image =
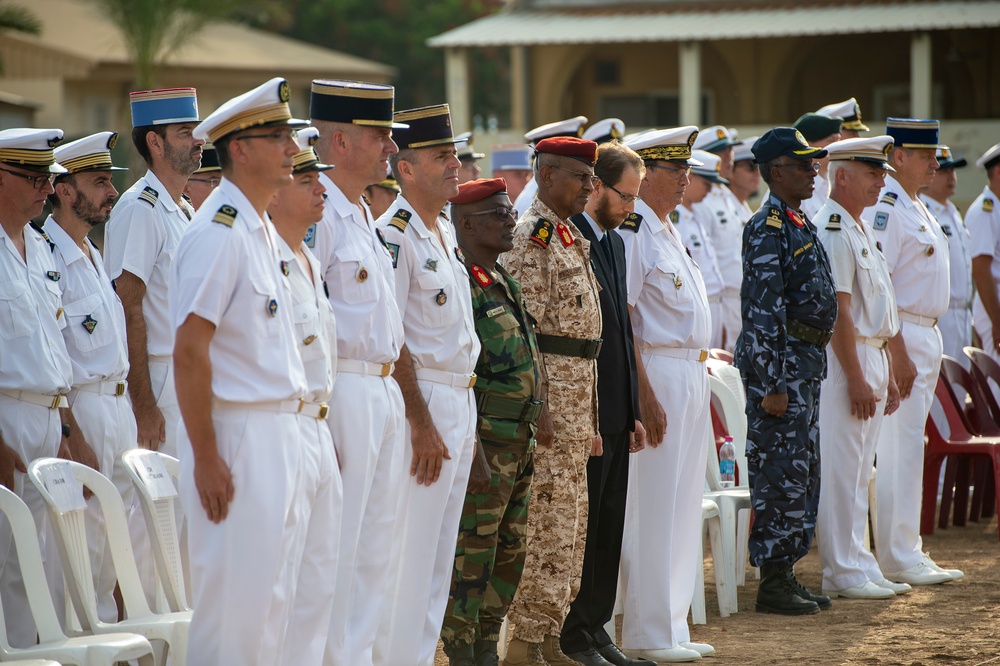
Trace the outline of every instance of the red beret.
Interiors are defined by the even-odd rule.
[[[453,204],[468,204],[480,201],[486,198],[501,192],[506,192],[506,184],[504,178],[496,178],[492,179],[480,179],[464,183],[459,186],[459,194],[449,200]]]
[[[554,137],[540,140],[535,146],[536,153],[546,153],[574,158],[593,166],[597,159],[598,145],[593,141],[581,139],[574,137]]]

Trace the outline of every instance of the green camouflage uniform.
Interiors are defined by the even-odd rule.
[[[485,494],[466,494],[460,525],[449,602],[441,634],[447,651],[478,641],[498,641],[501,624],[519,584],[525,561],[528,506],[534,469],[533,460],[535,426],[533,420],[540,413],[541,367],[533,320],[524,307],[519,283],[498,264],[490,271],[463,258],[470,274],[474,319],[482,347],[476,367],[477,380],[475,388],[480,419],[478,432],[491,472],[490,491]]]

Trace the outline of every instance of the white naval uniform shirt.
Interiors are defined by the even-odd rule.
[[[828,200],[830,191],[830,185],[827,179],[818,173],[814,176],[814,190],[811,198],[801,201],[801,211],[805,213],[810,221],[814,222],[820,210]]]
[[[717,257],[711,239],[705,231],[701,219],[707,211],[703,208],[697,214],[689,208],[681,204],[669,217],[685,248],[690,251],[691,255],[701,272],[708,299],[713,299],[721,294],[724,288],[724,283],[718,263]]]
[[[911,199],[892,176],[885,175],[886,184],[876,205],[865,209],[861,217],[871,220],[875,238],[880,242],[891,276],[898,310],[916,315],[934,318],[940,317],[948,308],[950,291],[949,266],[947,240],[937,221],[920,201]]]
[[[4,228],[0,225],[0,390],[22,390],[46,395],[65,394],[72,384],[72,368],[61,331],[67,325],[62,303],[61,276],[55,264],[49,243],[27,224],[23,230],[26,260],[22,260],[20,254]]]
[[[212,393],[215,398],[232,402],[267,402],[299,399],[306,394],[306,377],[295,342],[296,338],[292,317],[294,309],[290,290],[280,270],[276,246],[276,234],[269,220],[262,220],[237,186],[224,179],[199,210],[177,248],[170,284],[170,315],[176,330],[192,313],[217,326],[210,345],[212,369]],[[223,206],[230,206],[238,212],[231,226],[214,220]]]
[[[303,363],[307,384],[306,402],[315,403],[328,402],[331,396],[336,372],[336,327],[332,308],[326,295],[326,287],[319,269],[319,263],[303,242],[302,249],[309,265],[305,267],[284,239],[276,233],[275,237],[280,261],[279,265],[291,291],[293,307],[293,322],[296,333],[297,346]]]
[[[533,176],[527,183],[514,202],[514,208],[518,211],[519,221],[527,219],[525,214],[531,206],[532,202],[537,194],[538,188],[537,183]]]
[[[150,356],[168,356],[172,354],[174,327],[170,323],[168,303],[168,284],[171,273],[171,264],[178,244],[195,211],[186,201],[178,202],[171,200],[166,188],[150,170],[121,196],[113,209],[105,233],[105,267],[109,276],[114,280],[124,271],[128,271],[143,281],[147,289],[142,304],[147,336],[147,351]],[[147,186],[156,192],[155,200],[151,193],[146,191]]]
[[[950,307],[969,308],[972,302],[973,288],[971,273],[972,246],[970,233],[956,206],[949,199],[943,206],[925,193],[918,196],[939,223],[948,240],[949,248],[950,278]]]
[[[893,290],[887,263],[875,240],[873,233],[865,220],[856,221],[837,201],[828,199],[817,215],[815,222],[818,228],[817,234],[829,257],[836,291],[851,295],[850,313],[854,323],[854,334],[867,337],[887,339],[895,335],[899,329],[899,322]],[[839,223],[840,229],[834,228]]]
[[[992,256],[991,273],[996,283],[1000,285],[1000,197],[986,186],[983,191],[970,206],[966,213],[965,223],[971,236],[974,257],[983,256]]]
[[[329,290],[329,297],[337,324],[336,358],[389,364],[397,360],[403,343],[403,327],[394,297],[392,257],[376,232],[376,225],[366,204],[350,202],[337,185],[324,173],[319,173],[319,180],[326,188],[327,199],[322,219],[304,241],[319,261],[320,269]]]
[[[468,274],[456,251],[457,244],[449,221],[442,216],[437,217],[438,228],[444,241],[444,248],[434,233],[421,219],[406,198],[400,194],[377,223],[395,257],[395,294],[405,332],[405,342],[417,369],[425,367],[460,374],[472,374],[480,351],[480,343],[473,324],[471,291]],[[389,223],[400,210],[406,210],[410,215],[404,231]]]
[[[100,253],[90,240],[86,239],[91,257],[87,258],[76,243],[50,215],[43,228],[55,247],[53,255],[57,270],[61,272],[62,298],[66,323],[62,332],[72,365],[74,387],[104,381],[121,381],[126,379],[129,369],[124,310],[105,270]]]
[[[717,262],[723,282],[723,288],[727,290],[739,290],[742,282],[742,265],[741,254],[743,226],[750,218],[744,218],[738,201],[724,185],[714,183],[709,193],[703,201],[693,205],[691,209],[699,218],[716,255]]]
[[[637,230],[624,225],[619,232],[625,243],[628,301],[632,308],[632,324],[640,351],[665,347],[703,349],[709,347],[711,336],[711,319],[705,288],[700,271],[686,251],[678,235],[642,201],[635,204],[635,212],[643,218]]]

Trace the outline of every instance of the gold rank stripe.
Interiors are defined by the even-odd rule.
[[[646,148],[636,151],[643,160],[686,160],[691,158],[692,154],[691,147],[686,145],[671,145]]]
[[[293,159],[293,169],[299,169],[305,166],[311,166],[319,162],[319,158],[312,147],[298,153]]]
[[[454,137],[448,137],[446,138],[438,139],[420,142],[416,142],[408,144],[408,148],[414,149],[439,145],[455,144]]]
[[[54,149],[38,150],[7,148],[5,149],[0,149],[0,162],[47,166],[55,163]]]
[[[223,137],[235,131],[246,129],[255,126],[277,121],[290,120],[292,116],[287,102],[280,102],[275,104],[249,110],[235,116],[228,121],[218,126],[208,135],[213,144]]]
[[[324,85],[314,82],[311,86],[311,92],[313,93],[337,97],[346,97],[366,99],[393,99],[394,95],[394,87],[388,87],[345,87]]]
[[[393,115],[396,122],[404,123],[411,120],[415,120],[439,116],[450,116],[449,106],[445,105],[437,105],[420,109],[399,111]]]
[[[96,170],[102,167],[110,169],[113,165],[111,158],[110,153],[105,152],[62,160],[59,163],[71,173],[88,169]]]
[[[177,89],[168,89],[152,91],[141,91],[130,93],[130,101],[134,102],[139,101],[145,102],[145,101],[169,99],[196,98],[196,90],[192,88],[181,88]]]

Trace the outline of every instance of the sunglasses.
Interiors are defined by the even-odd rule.
[[[468,213],[467,216],[472,216],[487,215],[491,214],[495,216],[498,221],[505,221],[509,216],[514,219],[518,219],[518,212],[515,208],[502,206],[497,206],[497,207],[483,211]]]

